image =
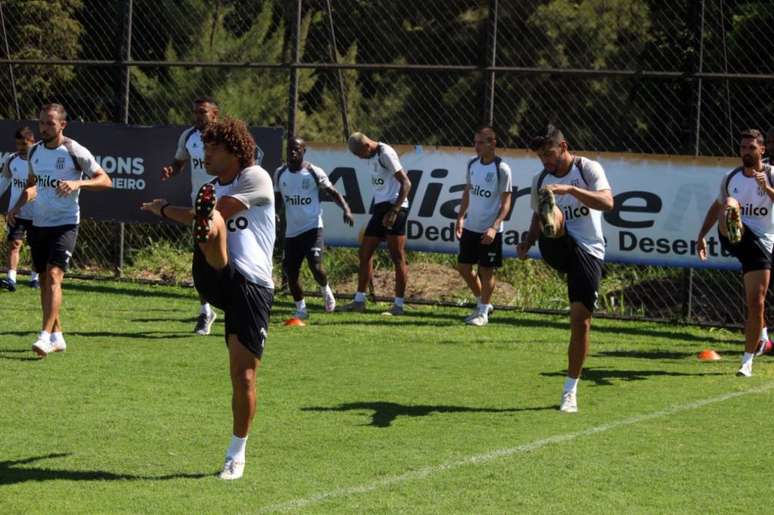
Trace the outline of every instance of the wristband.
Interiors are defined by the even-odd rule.
[[[164,211],[170,204],[168,201],[165,205],[160,208],[160,216],[165,219],[169,219],[168,218],[165,214]]]

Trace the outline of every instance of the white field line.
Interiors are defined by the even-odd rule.
[[[284,502],[268,505],[260,509],[257,513],[280,512],[296,510],[331,499],[366,493],[397,484],[420,480],[439,473],[465,466],[485,463],[515,455],[537,450],[550,445],[563,443],[587,436],[605,432],[615,429],[700,408],[746,395],[764,393],[774,389],[774,381],[758,387],[743,391],[733,392],[681,405],[673,406],[659,411],[643,414],[578,431],[549,437],[513,447],[498,449],[435,465],[430,465],[398,475],[389,476],[372,482],[356,486],[339,488]]]

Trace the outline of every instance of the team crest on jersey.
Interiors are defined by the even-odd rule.
[[[64,169],[65,163],[65,158],[63,157],[58,157],[56,161],[56,169],[60,170]]]
[[[488,172],[485,177],[486,184],[487,183],[492,183],[492,182],[494,179],[494,172]]]
[[[307,177],[304,177],[302,180],[302,189],[309,189],[311,185],[311,179]]]

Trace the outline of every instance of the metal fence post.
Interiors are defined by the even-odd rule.
[[[496,67],[497,41],[498,15],[498,0],[486,0],[488,15],[485,19],[483,28],[482,43],[484,46],[483,58],[481,62],[482,67]],[[497,74],[493,71],[483,73],[483,99],[481,119],[482,123],[490,126],[494,125],[495,82]]]
[[[288,135],[289,139],[295,137],[296,133],[296,125],[298,102],[298,65],[300,61],[300,39],[302,8],[303,0],[297,0],[294,16],[291,26],[291,59],[289,92]]]
[[[131,60],[132,40],[132,32],[133,0],[124,0],[123,7],[124,11],[123,16],[123,34],[120,57],[125,63],[121,69],[121,85],[119,103],[119,118],[121,123],[128,124],[129,120],[130,84],[130,76],[129,61]],[[125,263],[125,236],[126,228],[124,222],[120,222],[118,234],[118,253],[115,274],[118,278],[122,276]]]
[[[351,133],[346,95],[344,83],[343,72],[340,68],[336,70],[337,75],[338,95],[342,119],[344,138],[345,142]],[[331,58],[332,63],[338,64],[338,52],[331,4],[331,0],[326,0],[326,6],[328,18],[328,26],[330,41],[329,45]]]

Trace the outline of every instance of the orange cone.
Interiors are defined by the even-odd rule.
[[[698,353],[697,357],[699,361],[707,362],[712,361],[717,361],[722,360],[720,356],[716,351],[707,349],[709,350],[704,350]]]
[[[306,325],[301,319],[297,318],[294,317],[289,319],[284,322],[284,325],[290,327],[302,327]]]

